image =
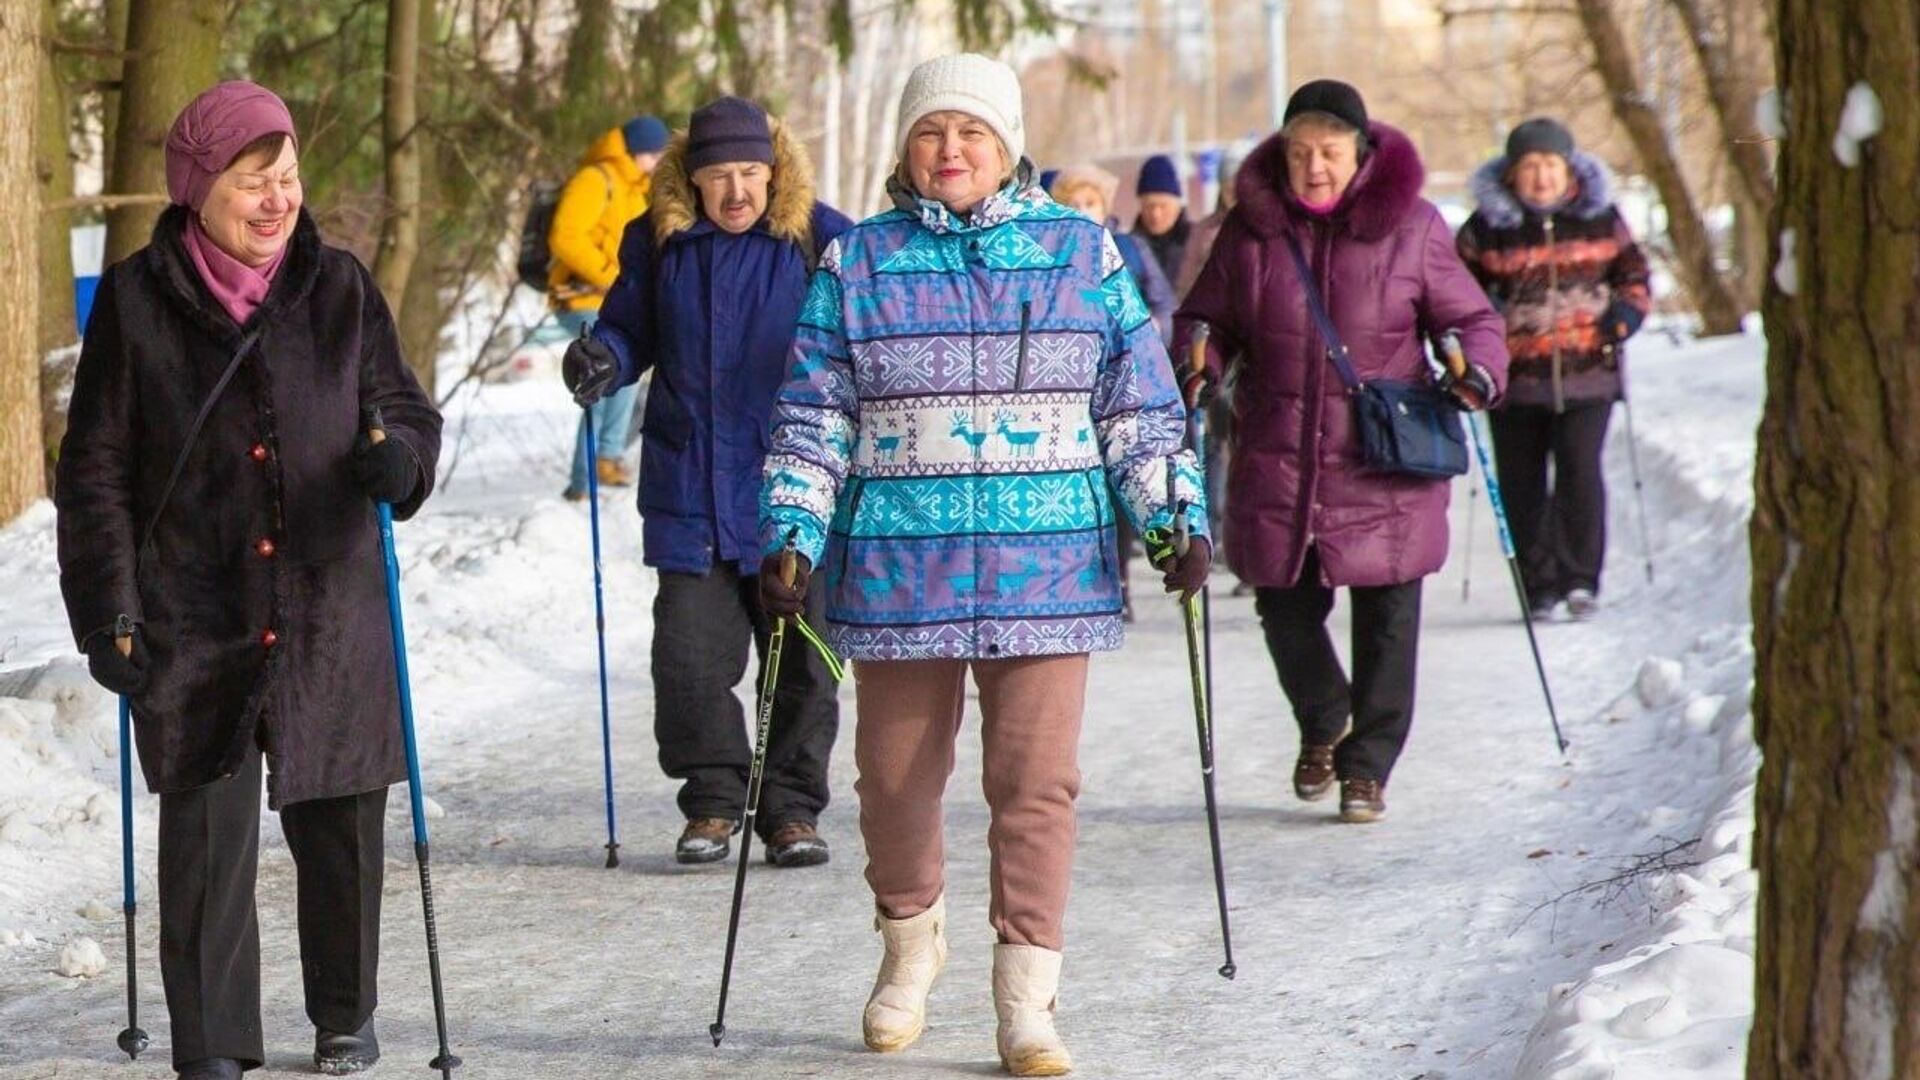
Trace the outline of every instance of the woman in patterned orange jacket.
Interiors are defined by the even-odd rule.
[[[1564,600],[1570,618],[1585,619],[1596,613],[1605,546],[1606,498],[1601,456],[1613,403],[1624,398],[1624,341],[1638,329],[1651,307],[1648,263],[1610,196],[1610,177],[1602,162],[1576,149],[1568,129],[1551,119],[1537,118],[1521,123],[1509,136],[1505,153],[1476,171],[1472,187],[1479,205],[1456,239],[1463,260],[1506,319],[1511,368],[1505,406],[1489,414],[1498,466],[1531,606],[1537,618],[1550,616]]]

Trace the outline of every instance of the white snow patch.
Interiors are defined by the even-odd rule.
[[[113,920],[121,916],[121,910],[111,906],[98,899],[91,899],[77,913],[83,918],[93,922],[104,922]]]
[[[1755,124],[1760,133],[1769,138],[1782,139],[1786,134],[1782,97],[1778,86],[1768,89],[1757,98],[1755,104]]]
[[[1797,244],[1797,231],[1791,227],[1782,230],[1779,236],[1779,246],[1780,254],[1773,272],[1773,279],[1782,292],[1793,297],[1798,294],[1799,282],[1796,248]]]
[[[1643,662],[1635,682],[1635,693],[1643,706],[1652,710],[1662,709],[1683,700],[1686,692],[1684,665],[1680,661],[1655,657]]]
[[[102,974],[107,969],[107,960],[99,944],[91,938],[79,937],[62,947],[55,970],[58,974],[70,978],[88,978]]]
[[[1880,99],[1868,83],[1862,81],[1854,84],[1848,91],[1833,143],[1833,151],[1837,159],[1848,168],[1857,167],[1860,162],[1860,144],[1878,134],[1883,126],[1883,111]]]

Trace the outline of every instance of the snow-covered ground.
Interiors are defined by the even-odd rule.
[[[1658,581],[1645,581],[1624,438],[1612,440],[1613,542],[1605,612],[1592,624],[1543,626],[1541,638],[1572,754],[1557,755],[1483,497],[1472,525],[1472,597],[1462,601],[1469,499],[1456,498],[1454,564],[1427,584],[1419,717],[1382,826],[1342,827],[1288,790],[1296,739],[1248,601],[1216,593],[1214,628],[1220,789],[1238,980],[1223,981],[1181,634],[1173,605],[1146,603],[1125,651],[1095,661],[1083,753],[1085,789],[1060,1022],[1084,1077],[1293,1077],[1420,1080],[1705,1080],[1739,1075],[1751,995],[1751,778],[1745,529],[1764,346],[1748,338],[1675,348],[1650,339],[1635,351],[1636,423]],[[626,494],[607,498],[602,516],[623,865],[606,871],[586,510],[557,500],[575,415],[555,383],[487,387],[450,411],[442,493],[399,532],[427,786],[436,804],[433,855],[452,1034],[467,1077],[949,1076],[994,1074],[982,804],[975,739],[966,737],[948,811],[952,956],[919,1047],[884,1059],[860,1048],[858,1018],[878,953],[851,795],[851,688],[824,831],[836,850],[825,869],[751,872],[725,1047],[710,1043],[732,867],[680,868],[669,857],[679,820],[652,748],[647,663],[652,579],[638,564],[638,519]],[[140,1065],[127,1065],[112,1044],[124,1022],[114,710],[73,655],[58,600],[50,508],[40,507],[0,532],[0,1078],[166,1076],[168,1032],[155,955],[152,796],[137,796],[142,1021],[156,1043]],[[413,1075],[432,1054],[432,1022],[404,797],[392,800],[380,1019],[389,1075]],[[304,1072],[310,1037],[299,998],[290,859],[269,820],[260,881],[270,1075]],[[1672,869],[1601,884],[1662,851]]]

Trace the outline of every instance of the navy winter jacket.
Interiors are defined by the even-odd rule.
[[[639,502],[643,520],[643,562],[662,571],[705,574],[718,562],[735,564],[742,574],[757,574],[760,558],[756,529],[763,462],[769,446],[770,419],[817,253],[852,224],[843,214],[813,199],[811,179],[795,144],[778,128],[772,199],[766,215],[747,233],[728,234],[698,212],[698,196],[684,166],[684,138],[671,145],[654,173],[653,206],[624,231],[619,275],[602,308],[593,335],[610,346],[621,362],[621,385],[631,384],[650,368],[654,373],[644,414]]]

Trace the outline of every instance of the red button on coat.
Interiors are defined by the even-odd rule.
[[[277,643],[278,639],[275,631],[269,628],[262,633],[261,640],[263,647],[270,648],[274,647]]]
[[[255,443],[249,451],[249,455],[255,462],[265,462],[268,457],[268,449],[263,443]]]
[[[255,549],[258,555],[264,558],[271,558],[275,553],[276,548],[273,542],[270,538],[262,538],[255,544]]]

